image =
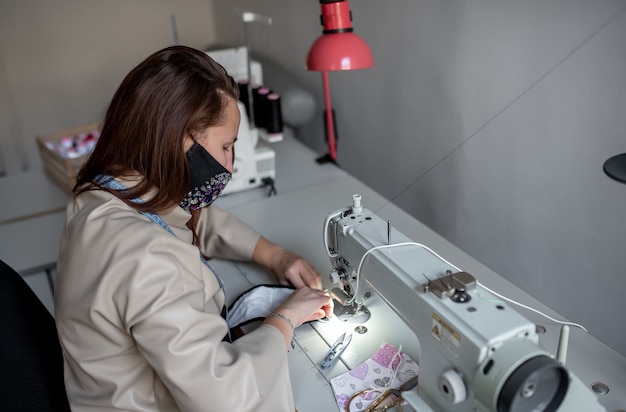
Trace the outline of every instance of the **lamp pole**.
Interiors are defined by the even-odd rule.
[[[322,77],[323,89],[325,104],[325,116],[326,120],[325,124],[329,150],[329,156],[331,161],[334,162],[336,161],[336,139],[334,119],[334,115],[331,103],[330,91],[328,75],[328,71],[322,71]]]

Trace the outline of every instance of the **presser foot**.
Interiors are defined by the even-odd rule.
[[[358,308],[356,304],[354,305],[349,305],[345,306],[337,302],[334,306],[334,314],[341,322],[360,324],[367,322],[371,318],[371,313],[366,307],[362,305]]]

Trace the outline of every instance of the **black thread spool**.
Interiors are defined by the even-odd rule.
[[[248,92],[248,80],[246,79],[241,79],[237,82],[239,89],[239,101],[242,102],[245,108],[247,116],[249,121],[250,119],[249,99]]]
[[[267,97],[271,92],[270,88],[261,87],[253,90],[253,97],[254,119],[255,125],[259,128],[266,128],[267,118]]]
[[[266,129],[268,134],[281,134],[283,131],[283,125],[280,94],[274,93],[270,93],[267,97],[267,116]]]

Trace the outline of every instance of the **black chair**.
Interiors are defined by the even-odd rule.
[[[0,344],[0,410],[15,412],[47,412],[70,411],[64,384],[62,354],[53,317],[21,276],[5,263],[0,260],[0,327],[1,331]]]

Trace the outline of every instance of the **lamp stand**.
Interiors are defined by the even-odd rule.
[[[325,107],[324,113],[325,117],[325,130],[329,152],[315,160],[320,164],[329,162],[336,163],[336,144],[337,140],[336,129],[334,114],[331,103],[330,90],[328,76],[328,71],[322,71],[322,78]]]

